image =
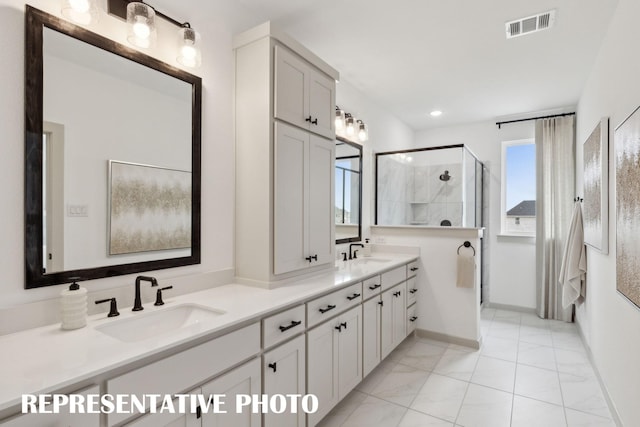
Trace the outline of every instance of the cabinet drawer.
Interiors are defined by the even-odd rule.
[[[378,275],[367,279],[363,282],[363,299],[365,300],[373,296],[378,295],[381,291],[381,277],[382,276]]]
[[[419,291],[417,284],[417,277],[412,277],[407,280],[406,284],[407,306],[408,307],[412,305],[416,302],[417,298],[417,294]]]
[[[419,264],[417,260],[407,264],[407,269],[406,273],[407,277],[409,277],[416,276],[419,270]]]
[[[278,314],[266,318],[262,321],[263,343],[265,349],[299,333],[304,332],[306,327],[305,316],[305,309],[304,305],[300,305]]]
[[[362,302],[362,283],[358,283],[314,300],[307,303],[307,326],[311,327],[325,320],[330,318],[339,313]]]
[[[135,394],[139,396],[146,394],[173,394],[183,392],[206,379],[260,352],[260,326],[257,322],[251,325],[150,364],[141,368],[107,381],[107,392],[112,395],[121,394]],[[113,413],[108,415],[108,426],[119,423],[133,415]]]
[[[382,290],[386,290],[406,280],[406,266],[403,265],[392,270],[386,272],[381,274],[381,280]]]
[[[407,309],[407,336],[411,333],[416,329],[418,317],[417,314],[417,305],[413,305]]]

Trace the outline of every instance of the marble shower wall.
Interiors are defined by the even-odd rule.
[[[444,219],[450,221],[452,226],[462,226],[462,168],[459,164],[443,164],[413,167],[413,172],[411,176],[411,191],[412,197],[409,203],[411,216],[410,223],[417,225],[439,226]],[[449,173],[450,177],[448,181],[440,181],[440,175],[444,174],[446,169]]]
[[[377,224],[384,225],[403,225],[408,224],[407,212],[408,202],[408,190],[411,172],[411,166],[390,155],[388,156],[379,156],[377,167],[378,172],[377,205]]]

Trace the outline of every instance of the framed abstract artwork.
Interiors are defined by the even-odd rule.
[[[191,186],[192,180],[190,172],[146,165],[109,160],[109,207],[108,254],[112,255],[189,248],[191,247]]]
[[[608,254],[608,230],[609,226],[608,217],[609,200],[608,185],[609,118],[602,118],[583,145],[583,156],[584,198],[583,205],[584,239],[585,243],[604,254]]]
[[[614,133],[616,189],[616,283],[618,291],[637,306],[640,307],[640,246],[640,182],[640,106],[616,128]]]

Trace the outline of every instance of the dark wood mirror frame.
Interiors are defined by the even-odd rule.
[[[348,243],[355,242],[360,242],[362,239],[362,176],[363,154],[363,150],[362,146],[347,139],[336,135],[336,140],[340,142],[348,145],[359,151],[359,168],[360,172],[359,187],[359,197],[358,204],[359,202],[358,223],[358,235],[356,236],[345,238],[340,239],[336,239],[336,244]]]
[[[201,119],[202,85],[201,78],[196,76],[61,19],[27,5],[26,10],[25,34],[26,38],[25,49],[25,273],[25,289],[34,288],[70,282],[70,278],[79,277],[83,280],[94,279],[196,264],[201,263]],[[188,83],[192,86],[192,191],[191,252],[190,256],[57,272],[47,274],[43,274],[43,163],[42,137],[43,133],[43,32],[44,26],[51,29]]]

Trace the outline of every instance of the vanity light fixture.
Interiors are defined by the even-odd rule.
[[[127,40],[135,46],[142,48],[149,48],[154,46],[156,41],[157,33],[155,22],[156,12],[153,7],[141,2],[130,2],[127,6],[127,13],[126,18],[128,30]]]
[[[336,105],[335,118],[335,129],[337,133],[341,133],[344,130],[345,126],[345,112],[337,106]]]
[[[178,38],[179,50],[177,60],[180,64],[186,67],[195,68],[199,67],[201,64],[201,51],[199,41],[201,35],[191,28],[189,23],[185,23],[178,32]]]
[[[346,135],[349,136],[353,136],[355,133],[355,118],[349,113],[345,113],[345,117],[346,117],[345,121],[346,125]]]
[[[358,139],[362,142],[364,142],[368,140],[368,129],[366,124],[361,120],[357,120],[358,125],[359,123]]]
[[[63,0],[62,5],[61,12],[64,17],[78,24],[85,26],[89,25],[98,21],[99,17],[99,11],[94,0]]]

